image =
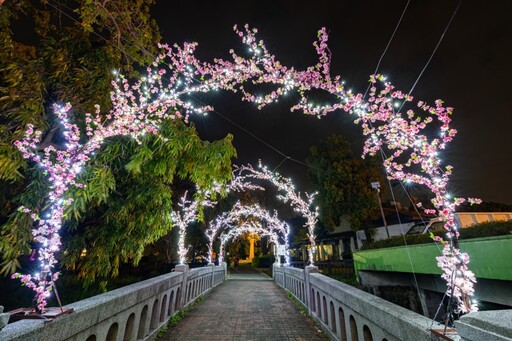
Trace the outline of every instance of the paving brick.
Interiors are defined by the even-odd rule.
[[[213,340],[217,341],[252,340],[258,341],[279,340],[328,340],[328,337],[320,333],[310,320],[287,298],[285,292],[271,280],[267,280],[263,277],[257,278],[254,273],[249,273],[247,277],[244,276],[244,271],[239,268],[236,274],[226,281],[215,288],[205,296],[205,300],[188,311],[185,316],[175,328],[171,327],[168,331],[160,340],[166,341],[175,340]]]

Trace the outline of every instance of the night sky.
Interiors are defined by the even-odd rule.
[[[454,166],[450,189],[453,194],[512,204],[512,133],[510,79],[512,75],[512,26],[509,19],[512,14],[512,1],[472,1],[464,0],[443,41],[413,93],[416,100],[444,99],[446,104],[455,108],[452,125],[459,132],[444,154],[443,161]],[[302,69],[316,63],[316,53],[312,45],[319,28],[326,27],[329,33],[329,45],[333,54],[331,75],[341,75],[349,89],[364,93],[369,75],[373,72],[407,2],[403,1],[312,1],[306,7],[297,1],[236,1],[170,1],[160,0],[153,10],[162,32],[163,41],[170,44],[193,40],[200,44],[197,53],[200,58],[210,60],[215,57],[229,58],[228,51],[232,48],[241,50],[243,46],[232,31],[233,24],[247,24],[259,29],[259,38],[264,39],[269,50],[286,65]],[[296,179],[304,190],[312,189],[306,178],[307,166],[286,159],[277,152],[228,121],[232,121],[286,155],[303,162],[309,152],[309,147],[334,133],[342,134],[352,142],[355,154],[360,155],[363,138],[360,127],[353,124],[351,116],[340,111],[319,120],[297,112],[290,113],[288,109],[293,103],[284,101],[257,111],[254,104],[242,103],[239,96],[227,93],[206,98],[218,110],[205,118],[192,119],[203,138],[214,140],[232,132],[239,157],[236,163],[256,163],[259,158],[272,169],[279,165],[277,170],[283,175]],[[459,0],[425,1],[412,1],[382,63],[379,71],[390,79],[398,89],[408,92],[427,61],[458,4]]]

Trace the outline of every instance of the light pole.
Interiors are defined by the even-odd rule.
[[[387,224],[384,213],[380,197],[380,184],[377,180],[377,182],[372,182],[371,184],[372,188],[376,189],[378,201],[382,217],[384,225],[386,230],[388,240],[390,237],[390,236]]]

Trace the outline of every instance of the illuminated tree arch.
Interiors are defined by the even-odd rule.
[[[186,227],[198,218],[199,208],[206,206],[213,206],[217,203],[210,200],[212,194],[220,192],[224,187],[230,190],[240,191],[247,190],[263,190],[263,188],[251,182],[259,179],[269,181],[277,187],[280,192],[277,197],[290,205],[306,219],[306,224],[311,245],[310,252],[310,265],[314,262],[315,235],[314,230],[318,215],[318,209],[310,209],[315,195],[306,194],[306,200],[303,199],[300,192],[296,192],[295,188],[290,179],[281,176],[277,173],[269,171],[266,167],[260,166],[259,171],[248,166],[236,167],[233,173],[233,180],[226,186],[215,185],[211,190],[196,193],[201,201],[187,200],[187,192],[181,199],[179,204],[180,210],[172,212],[172,220],[179,229],[178,254],[181,264],[185,263],[189,247],[185,245]],[[208,258],[212,263],[213,244],[218,235],[228,224],[233,224],[239,217],[251,215],[269,222],[274,228],[281,229],[284,225],[280,223],[277,217],[277,213],[270,217],[267,212],[257,205],[245,206],[238,203],[230,211],[223,214],[209,224],[205,232],[208,239]],[[288,239],[285,240],[287,263],[289,263],[288,246]],[[288,236],[289,232],[288,224],[286,224],[287,231],[281,231]]]
[[[285,263],[289,265],[289,245],[288,241],[290,230],[289,225],[279,219],[276,211],[272,214],[268,211],[256,204],[250,205],[243,205],[238,201],[230,211],[218,216],[206,232],[209,242],[209,256],[211,261],[213,250],[213,244],[216,238],[220,238],[221,242],[219,254],[219,262],[222,262],[225,244],[227,241],[237,237],[247,232],[252,232],[260,234],[262,236],[268,236],[275,246],[285,245]],[[265,227],[262,226],[261,222],[266,222]]]
[[[199,217],[202,208],[215,206],[216,202],[212,198],[224,192],[235,191],[239,192],[247,189],[254,190],[263,188],[246,181],[246,178],[233,174],[233,179],[227,184],[214,184],[211,189],[205,190],[197,189],[196,194],[195,192],[196,199],[188,199],[188,191],[183,195],[178,204],[180,210],[172,211],[171,218],[175,226],[179,229],[178,250],[178,256],[181,264],[185,264],[189,247],[185,245],[186,230],[189,224],[197,220]],[[211,250],[210,252],[210,261],[211,259]]]
[[[270,181],[279,191],[277,198],[288,204],[298,213],[303,217],[306,221],[304,226],[308,229],[307,235],[311,246],[308,250],[308,257],[309,264],[314,265],[316,240],[315,228],[318,220],[318,207],[312,208],[314,198],[317,193],[310,194],[308,193],[305,194],[305,200],[302,196],[301,193],[296,191],[291,179],[282,176],[276,172],[271,171],[260,163],[258,169],[254,169],[251,165],[236,167],[234,173],[241,177]]]
[[[227,231],[220,236],[219,258],[219,262],[223,262],[225,257],[225,247],[227,242],[231,240],[235,240],[239,237],[247,233],[254,233],[263,236],[269,237],[270,241],[275,245],[279,245],[278,238],[276,234],[262,227],[261,223],[249,221],[250,222],[243,222],[235,227]]]
[[[328,37],[325,29],[320,30],[314,45],[319,56],[318,63],[301,71],[286,66],[268,51],[264,43],[256,38],[257,31],[246,26],[242,29],[234,27],[235,32],[246,46],[249,54],[230,52],[232,61],[217,59],[212,63],[200,61],[194,54],[197,43],[186,43],[181,46],[160,45],[163,51],[147,69],[147,74],[133,83],[115,72],[112,95],[112,111],[101,113],[99,106],[94,114],[86,114],[84,124],[72,123],[69,118],[70,105],[55,106],[55,115],[62,123],[67,144],[61,151],[50,145],[41,152],[37,152],[43,132],[33,131],[33,125],[28,125],[25,138],[15,143],[25,158],[33,159],[48,174],[49,190],[47,208],[40,214],[32,208],[20,207],[21,211],[27,213],[34,220],[33,237],[41,246],[38,251],[41,272],[25,275],[17,274],[13,275],[35,291],[38,310],[43,311],[58,273],[54,273],[54,267],[57,262],[55,255],[61,248],[60,232],[64,211],[74,199],[69,196],[69,187],[85,185],[77,182],[77,176],[92,154],[101,148],[105,139],[116,136],[131,136],[137,140],[146,133],[157,134],[163,120],[182,119],[187,121],[189,113],[203,114],[212,109],[209,105],[196,105],[192,99],[195,94],[223,90],[241,93],[243,100],[256,103],[259,109],[294,90],[301,98],[291,109],[320,117],[340,109],[352,115],[356,123],[361,125],[366,139],[363,155],[380,153],[389,178],[424,185],[434,194],[433,209],[427,212],[438,214],[444,221],[449,241],[444,243],[443,256],[438,257],[438,263],[448,284],[448,293],[456,298],[461,312],[478,309],[469,299],[473,292],[474,275],[468,268],[469,256],[459,250],[458,231],[454,219],[455,208],[466,199],[450,197],[447,185],[453,168],[441,162],[442,152],[457,133],[450,125],[453,108],[444,106],[440,99],[431,105],[419,100],[412,106],[413,97],[396,89],[381,75],[370,76],[370,96],[366,101],[361,94],[355,94],[346,89],[341,77],[330,75],[331,54],[327,44]],[[311,98],[310,90],[324,91],[334,99],[331,103],[315,103]],[[253,93],[249,87],[261,84],[273,85]],[[85,138],[81,137],[79,126],[84,126]],[[479,202],[470,198],[470,203]],[[440,133],[431,135],[436,130]]]
[[[185,264],[187,255],[189,248],[185,244],[186,230],[189,224],[196,220],[198,218],[199,212],[198,211],[200,207],[213,206],[213,201],[212,203],[209,199],[205,199],[201,201],[191,200],[187,199],[188,192],[185,192],[178,205],[181,208],[177,211],[172,211],[171,217],[174,226],[175,226],[179,229],[178,250],[178,257],[181,264]]]

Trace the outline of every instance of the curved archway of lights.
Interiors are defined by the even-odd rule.
[[[246,181],[245,177],[235,175],[234,173],[232,179],[227,185],[219,184],[214,184],[211,189],[205,190],[197,189],[196,194],[195,193],[197,200],[191,199],[188,198],[188,191],[183,195],[178,203],[179,209],[172,212],[171,217],[173,224],[177,226],[179,230],[178,249],[178,256],[181,264],[185,264],[189,247],[185,245],[186,231],[188,225],[198,219],[200,211],[203,207],[212,207],[216,205],[216,201],[212,201],[212,196],[224,192],[235,191],[239,192],[248,189],[254,190],[263,188]]]
[[[228,231],[224,234],[221,234],[220,239],[221,241],[219,249],[219,262],[224,262],[225,247],[227,242],[231,240],[235,240],[246,233],[255,233],[261,236],[268,236],[274,245],[279,245],[278,239],[274,234],[270,232],[266,229],[262,228],[261,224],[253,222],[244,222],[244,223]]]
[[[435,197],[431,201],[435,209],[427,212],[439,215],[444,221],[449,241],[444,243],[443,256],[436,258],[449,288],[448,293],[457,299],[459,311],[478,310],[470,299],[474,291],[475,276],[468,268],[469,256],[459,250],[458,233],[454,218],[455,208],[467,199],[449,197],[447,186],[452,170],[451,166],[442,166],[441,153],[457,133],[450,125],[453,108],[447,107],[438,99],[433,106],[419,100],[412,106],[413,97],[395,89],[382,75],[372,75],[370,79],[371,86],[369,99],[364,101],[363,96],[346,89],[341,77],[330,75],[331,53],[327,45],[328,36],[325,27],[319,31],[317,40],[313,44],[319,56],[318,63],[303,70],[287,67],[268,51],[263,41],[256,38],[257,31],[246,26],[242,29],[234,27],[235,32],[242,40],[248,51],[248,56],[230,51],[232,61],[217,59],[212,63],[200,61],[194,54],[197,44],[193,43],[172,46],[160,45],[163,51],[147,69],[147,75],[133,82],[114,72],[113,90],[111,94],[112,110],[102,114],[98,105],[94,114],[85,114],[85,138],[81,137],[78,125],[69,121],[68,114],[72,105],[55,106],[55,114],[63,126],[66,144],[58,149],[51,145],[38,152],[43,133],[28,125],[24,139],[14,142],[24,156],[39,164],[49,177],[49,204],[43,212],[24,207],[18,208],[34,219],[33,237],[41,246],[38,251],[40,273],[29,275],[14,274],[12,278],[20,278],[21,282],[35,291],[38,311],[43,311],[58,273],[54,273],[56,252],[61,248],[60,230],[64,211],[73,201],[68,192],[71,186],[84,186],[77,180],[80,169],[103,144],[105,139],[118,135],[131,136],[137,140],[146,133],[157,134],[162,120],[187,119],[190,113],[201,114],[211,110],[211,106],[194,104],[192,95],[221,89],[241,93],[243,100],[256,103],[259,109],[295,90],[301,100],[290,109],[319,117],[340,109],[353,115],[356,123],[361,125],[366,139],[363,156],[385,151],[384,165],[390,179],[416,183],[428,187]],[[325,91],[335,99],[330,103],[315,103],[309,96],[311,90]],[[270,84],[273,86],[251,92],[252,85]],[[437,126],[440,135],[432,137],[432,123]],[[479,200],[468,198],[472,204]]]
[[[212,260],[213,244],[216,238],[220,238],[221,242],[219,254],[219,262],[223,262],[225,244],[228,240],[236,238],[246,233],[257,233],[263,236],[268,236],[277,249],[281,245],[285,245],[285,263],[289,265],[289,245],[288,241],[290,230],[289,225],[278,218],[276,210],[273,214],[256,204],[250,205],[243,205],[238,201],[230,211],[220,215],[211,223],[209,228],[206,232],[209,242],[209,253],[210,263]],[[261,226],[261,221],[266,223],[265,227]],[[243,224],[239,223],[242,218]],[[251,220],[254,217],[257,221]]]
[[[304,225],[308,230],[307,235],[311,246],[308,250],[308,260],[310,265],[314,265],[316,240],[315,228],[318,220],[318,207],[312,208],[312,207],[316,193],[311,194],[305,193],[305,199],[303,198],[301,193],[296,191],[291,179],[281,176],[279,173],[270,171],[268,168],[260,163],[258,169],[253,168],[251,165],[235,166],[234,173],[241,177],[268,181],[276,187],[280,193],[277,196],[277,198],[288,204],[293,208],[295,212],[299,213],[306,221]]]

